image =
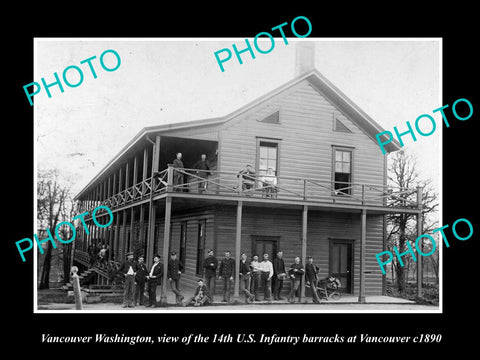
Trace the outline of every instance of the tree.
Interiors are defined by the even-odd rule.
[[[430,179],[421,179],[416,169],[416,159],[404,150],[391,154],[388,179],[390,188],[395,188],[401,191],[396,197],[392,205],[403,207],[407,207],[411,204],[416,202],[416,191],[407,192],[408,189],[416,190],[417,186],[423,187],[421,199],[423,208],[422,215],[422,234],[427,233],[435,229],[437,221],[433,219],[431,215],[436,212],[438,205],[438,196],[431,183]],[[387,249],[393,252],[393,246],[397,247],[400,254],[407,250],[407,242],[411,242],[414,249],[414,243],[417,237],[416,228],[416,219],[414,214],[409,214],[400,213],[387,215],[387,227],[388,231],[387,242]],[[395,255],[392,264],[392,268],[396,275],[396,286],[401,294],[405,293],[406,280],[405,277],[405,267],[400,266]]]
[[[69,188],[60,184],[59,173],[56,169],[54,170],[39,170],[37,184],[37,217],[38,229],[43,230],[49,229],[53,236],[55,236],[54,232],[57,225],[63,218],[62,213],[65,213],[66,202],[69,194]],[[51,263],[53,246],[51,241],[46,241],[46,250],[40,280],[39,289],[49,289]],[[46,232],[43,233],[47,236]]]

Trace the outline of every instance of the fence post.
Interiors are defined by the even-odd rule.
[[[167,173],[167,192],[171,192],[173,189],[173,173],[174,169],[172,165],[170,164],[168,164]]]
[[[78,267],[76,266],[72,266],[71,271],[72,275],[72,279],[73,289],[75,301],[75,309],[78,310],[83,310],[81,293],[79,279],[77,272],[78,272]]]

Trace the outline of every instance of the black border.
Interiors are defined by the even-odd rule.
[[[154,9],[140,3],[137,8],[111,7],[104,12],[95,7],[60,12],[43,7],[40,11],[32,8],[15,16],[12,27],[6,32],[9,55],[4,57],[7,80],[5,105],[8,115],[5,120],[7,136],[4,140],[4,186],[14,187],[16,191],[5,191],[7,212],[5,248],[7,261],[4,294],[6,316],[14,315],[4,326],[14,328],[7,330],[5,344],[18,352],[26,345],[36,352],[46,351],[49,357],[65,356],[64,349],[97,350],[136,355],[145,350],[147,354],[162,355],[166,351],[189,351],[202,349],[211,356],[219,356],[236,344],[159,345],[145,346],[83,344],[79,345],[46,344],[41,342],[41,333],[57,335],[89,335],[102,332],[108,333],[182,336],[191,332],[210,336],[214,333],[243,333],[291,335],[307,333],[311,336],[352,335],[356,334],[412,336],[419,333],[442,334],[442,343],[409,346],[417,350],[428,350],[430,354],[460,343],[463,351],[475,344],[475,331],[466,326],[476,312],[475,266],[478,247],[478,214],[472,209],[479,195],[471,175],[475,170],[475,138],[479,105],[476,81],[479,77],[474,32],[473,8],[456,4],[455,9],[429,9],[425,12],[405,4],[391,4],[386,9],[368,8],[363,4],[357,8],[342,4],[332,10],[311,5],[300,11],[278,5],[262,13],[254,5],[224,3],[218,6],[202,4],[198,12],[191,8],[179,11],[156,5]],[[473,118],[463,122],[452,120],[450,128],[443,128],[443,224],[452,224],[457,218],[468,218],[474,226],[474,236],[468,241],[450,241],[450,248],[444,248],[443,276],[444,314],[206,314],[33,314],[33,257],[29,254],[25,263],[21,262],[14,242],[33,233],[33,210],[30,206],[33,199],[33,112],[25,98],[22,86],[33,81],[33,37],[253,37],[258,33],[300,15],[308,17],[313,25],[312,37],[443,37],[443,104],[451,104],[459,98],[468,98],[475,108]],[[282,351],[312,350],[319,356],[325,345],[336,350],[368,350],[380,355],[378,351],[387,348],[405,349],[405,344],[357,344],[288,345],[264,346],[243,343],[241,347],[247,355],[260,355],[256,350],[275,349]],[[451,110],[445,112],[452,118]]]

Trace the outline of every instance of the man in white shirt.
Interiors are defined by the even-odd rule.
[[[156,290],[158,285],[162,283],[163,271],[163,265],[160,261],[161,259],[160,255],[156,254],[154,258],[154,262],[148,275],[147,276],[148,283],[149,305],[146,307],[157,307],[156,298]]]
[[[264,289],[264,300],[271,301],[271,279],[274,272],[273,267],[273,263],[268,260],[269,256],[266,252],[263,256],[263,260],[258,266],[261,273],[260,277],[261,285]],[[258,299],[258,293],[255,293],[255,298]],[[257,291],[258,292],[258,288]]]

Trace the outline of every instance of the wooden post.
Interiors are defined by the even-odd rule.
[[[240,258],[241,246],[241,236],[242,216],[243,202],[238,200],[237,204],[236,225],[235,248],[235,270],[234,275],[235,273],[234,284],[234,301],[239,301],[239,280],[240,282],[239,275]]]
[[[302,265],[304,266],[306,265],[307,247],[307,231],[308,209],[308,205],[304,205],[303,207],[302,218],[302,240],[301,257]],[[300,303],[304,298],[305,300],[305,283],[304,278],[301,282],[300,293]]]
[[[160,301],[161,305],[165,305],[167,302],[167,295],[166,297],[167,290],[167,286],[168,276],[167,272],[168,268],[169,252],[170,226],[171,218],[171,212],[172,198],[168,193],[166,197],[165,210],[164,228],[163,245],[163,261],[164,269],[162,285],[162,292]]]
[[[155,186],[155,181],[154,174],[158,169],[159,158],[160,144],[160,136],[156,136],[156,141],[153,146],[153,150],[151,176],[151,185],[149,208],[149,213],[147,241],[147,266],[150,267],[153,262],[153,254],[155,230],[156,207],[153,201],[153,194]]]
[[[145,181],[147,178],[148,159],[148,151],[147,147],[144,148],[143,157],[143,162],[142,181],[142,197],[144,194],[146,189],[145,188]]]
[[[362,304],[366,302],[365,295],[365,267],[366,245],[366,219],[367,213],[366,209],[361,209],[361,231],[360,254],[360,276],[359,291],[359,295],[358,302]]]
[[[130,238],[129,249],[128,247],[127,251],[132,251],[136,250],[134,248],[134,223],[135,213],[133,205],[131,208],[130,234]],[[134,254],[137,255],[139,254]]]
[[[134,156],[133,171],[133,180],[132,187],[133,185],[132,194],[132,201],[135,199],[136,191],[135,185],[137,185],[137,181],[138,177],[137,178],[138,166],[137,155]]]
[[[121,237],[121,241],[119,249],[121,254],[120,257],[120,261],[123,261],[125,258],[126,250],[125,246],[126,248],[127,228],[127,214],[126,210],[124,210],[122,211],[123,217],[122,222],[123,236]]]
[[[79,278],[77,273],[78,271],[78,267],[74,266],[71,267],[73,289],[75,302],[75,309],[78,310],[83,310],[80,285],[79,280]]]
[[[417,230],[417,237],[423,234],[423,219],[422,214],[423,204],[422,199],[423,187],[417,187],[417,204],[419,212],[416,214]],[[417,253],[417,297],[422,299],[423,295],[423,283],[422,285],[423,279],[423,271],[422,264],[423,260],[421,255]],[[424,243],[422,238],[419,245],[421,250],[423,251],[422,244]]]

